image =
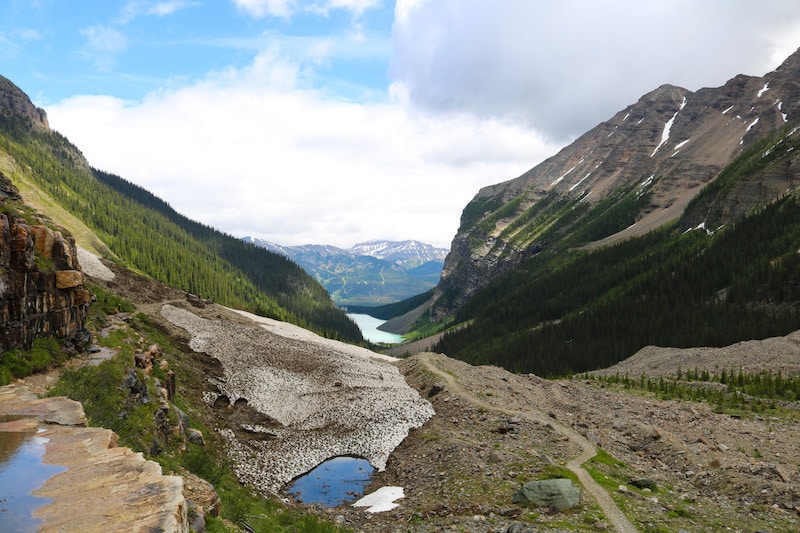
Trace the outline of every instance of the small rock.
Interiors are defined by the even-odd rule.
[[[619,485],[618,490],[621,493],[626,493],[628,492],[628,488],[624,485]]]
[[[187,433],[187,437],[188,441],[197,445],[201,446],[205,446],[205,443],[203,433],[198,430],[193,428],[189,428],[186,433]]]
[[[508,526],[504,533],[534,533],[535,530],[523,523],[516,522]]]
[[[598,521],[593,523],[592,527],[597,530],[602,531],[604,531],[608,529],[608,525],[606,522],[602,521]]]

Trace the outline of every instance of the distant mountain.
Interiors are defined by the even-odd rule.
[[[348,250],[328,245],[283,246],[252,237],[243,237],[244,241],[290,258],[314,277],[326,288],[337,305],[380,305],[396,302],[428,291],[437,284],[448,250],[413,240],[399,241],[387,241],[375,240],[357,244]]]

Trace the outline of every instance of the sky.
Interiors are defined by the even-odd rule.
[[[181,213],[237,237],[253,236],[284,245],[329,244],[345,247],[371,239],[414,239],[448,248],[458,228],[461,211],[482,187],[517,177],[583,133],[666,82],[692,90],[719,86],[738,73],[763,76],[800,47],[800,4],[794,0],[606,0],[106,0],[5,0],[0,7],[0,71],[47,111],[51,127],[75,143],[94,167],[116,174],[153,192]]]

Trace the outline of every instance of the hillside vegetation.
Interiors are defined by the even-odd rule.
[[[244,242],[180,215],[167,204],[143,189],[117,176],[90,168],[80,152],[65,137],[48,129],[32,127],[28,118],[10,114],[0,114],[0,154],[5,153],[13,169],[9,177],[23,189],[33,189],[77,218],[106,243],[114,257],[127,266],[177,288],[224,304],[300,325],[331,337],[357,342],[362,340],[358,327],[333,305],[324,289],[296,265],[287,259]]]
[[[650,233],[592,252],[581,247],[599,235],[592,229],[608,225],[619,228],[619,209],[606,210],[603,201],[590,210],[587,223],[564,239],[478,290],[455,316],[454,324],[471,324],[445,335],[435,349],[475,364],[494,363],[516,371],[548,375],[564,375],[608,366],[628,357],[646,345],[681,347],[727,345],[738,341],[784,335],[800,327],[800,279],[800,201],[792,193],[751,213],[737,222],[707,232],[703,224],[690,231],[699,214],[709,214],[708,226],[719,224],[719,210],[733,192],[747,189],[760,175],[789,167],[800,142],[796,128],[789,125],[745,150],[690,202],[683,218]],[[632,192],[626,189],[616,196],[624,198]]]
[[[627,357],[648,344],[679,347],[700,346],[721,346],[743,340],[783,335],[800,327],[800,282],[797,277],[800,267],[800,200],[789,195],[783,199],[713,235],[701,229],[682,234],[674,224],[640,237],[595,252],[577,251],[536,256],[516,270],[499,277],[475,295],[456,316],[456,324],[473,320],[472,325],[446,335],[435,349],[475,364],[494,363],[521,372],[531,372],[541,375],[562,375],[608,366]]]

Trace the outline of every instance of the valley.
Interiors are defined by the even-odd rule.
[[[403,531],[433,532],[447,530],[477,532],[594,530],[599,531],[717,531],[736,522],[735,531],[791,531],[800,526],[798,491],[800,452],[796,435],[799,412],[795,402],[755,411],[738,409],[719,412],[709,403],[673,399],[581,377],[547,381],[533,375],[513,374],[493,366],[472,366],[440,354],[422,353],[391,363],[413,391],[433,407],[432,416],[398,444],[365,492],[391,486],[403,487],[404,495],[397,508],[376,514],[346,504],[335,507],[300,506],[343,527],[366,532]],[[90,280],[131,299],[133,306],[179,342],[169,347],[171,364],[178,371],[180,404],[207,427],[208,446],[219,439],[239,478],[272,498],[293,475],[289,469],[276,483],[260,481],[252,473],[273,471],[287,460],[297,462],[300,474],[327,456],[348,453],[339,445],[317,456],[313,449],[328,440],[315,428],[315,437],[281,448],[276,441],[290,439],[277,411],[263,408],[250,388],[259,388],[257,381],[248,385],[219,363],[238,358],[262,320],[270,341],[258,349],[261,361],[278,361],[287,350],[299,350],[319,361],[314,353],[346,348],[297,328],[235,312],[212,303],[200,301],[109,264],[114,277],[96,278],[103,272],[86,265]],[[734,346],[712,358],[682,358],[687,351],[664,350],[660,359],[656,348],[648,349],[645,361],[680,361],[660,368],[665,379],[688,362],[731,365],[756,370],[789,371],[784,362],[798,358],[798,344],[789,338]],[[580,507],[556,513],[512,504],[511,498],[524,482],[555,476],[573,477],[584,489]],[[260,465],[269,442],[280,461],[269,468]],[[206,368],[198,381],[181,369],[187,364]],[[355,442],[337,421],[337,441]],[[201,336],[192,324],[198,321],[184,312],[203,318]],[[261,450],[258,465],[252,463],[254,446]],[[653,484],[639,489],[632,482],[645,479]],[[228,400],[217,401],[221,385]],[[227,341],[212,340],[223,331]],[[319,386],[317,393],[339,388]],[[231,401],[240,393],[249,401]],[[353,448],[357,455],[368,456],[369,452]],[[286,410],[293,417],[304,408]],[[255,432],[242,430],[246,427],[262,427]],[[782,357],[774,356],[781,345]]]
[[[71,432],[99,435],[101,453],[128,457],[149,484],[165,483],[170,506],[152,506],[171,521],[165,531],[298,531],[527,533],[532,531],[785,532],[800,530],[800,340],[800,197],[796,186],[800,139],[800,50],[763,77],[737,76],[720,88],[692,91],[661,85],[520,177],[481,189],[465,208],[450,252],[414,241],[368,241],[348,250],[326,246],[284,247],[235,238],[178,214],[164,201],[121,177],[92,168],[69,140],[49,129],[46,114],[9,80],[0,77],[0,241],[3,353],[0,357],[0,396],[15,398],[6,404],[11,433],[45,430],[55,451]],[[365,459],[376,471],[364,492],[389,491],[398,506],[376,512],[346,503],[331,507],[293,502],[286,485],[336,456]],[[56,501],[36,510],[54,524],[85,504],[80,471],[91,479],[103,469],[61,456],[65,470],[48,479],[43,490]],[[415,339],[379,352],[371,350],[342,307],[380,304],[374,310],[390,329]],[[582,491],[577,505],[521,504],[516,494],[527,483],[567,478]],[[81,413],[73,424],[39,416],[31,406],[50,405],[53,396]],[[132,501],[118,502],[120,516],[149,498],[131,482]],[[65,531],[80,531],[80,516],[70,515]]]

